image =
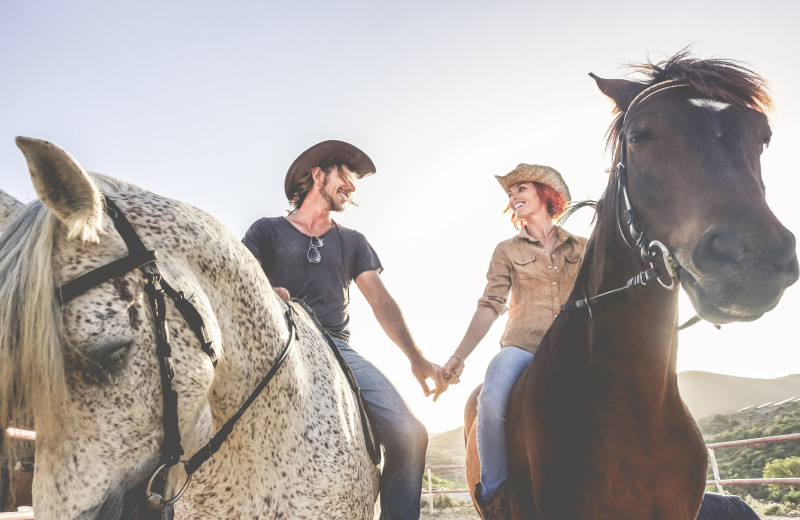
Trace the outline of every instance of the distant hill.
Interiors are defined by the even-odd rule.
[[[747,378],[697,371],[686,371],[678,374],[678,383],[682,397],[695,418],[701,418],[709,415],[730,413],[746,408],[756,408],[793,399],[800,401],[800,374],[773,379],[761,379]]]

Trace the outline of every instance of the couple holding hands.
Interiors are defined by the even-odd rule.
[[[488,366],[478,402],[477,437],[481,465],[480,500],[486,503],[506,478],[507,470],[504,424],[505,407],[514,382],[534,356],[538,344],[569,295],[583,257],[587,239],[573,235],[554,223],[566,212],[570,199],[569,189],[558,171],[547,166],[520,164],[507,175],[496,176],[506,196],[512,223],[519,233],[495,246],[487,275],[487,285],[460,344],[442,367],[429,362],[415,343],[399,307],[380,280],[381,262],[363,234],[336,224],[330,213],[342,211],[352,202],[358,180],[377,171],[373,162],[364,152],[347,142],[331,140],[316,144],[297,157],[286,174],[284,188],[291,209],[286,217],[260,218],[249,227],[243,242],[260,262],[274,289],[284,299],[301,298],[313,311],[351,367],[384,443],[384,463],[380,486],[382,518],[402,520],[419,519],[422,476],[427,445],[427,431],[409,409],[389,379],[349,345],[349,289],[354,280],[386,333],[410,360],[412,372],[427,395],[434,393],[434,401],[449,385],[458,383],[465,361],[501,314],[510,312],[499,350]],[[436,387],[431,390],[425,380],[432,379]]]

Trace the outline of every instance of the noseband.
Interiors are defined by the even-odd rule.
[[[166,295],[170,298],[199,341],[202,349],[216,367],[217,357],[201,315],[181,291],[174,290],[163,278],[156,265],[157,253],[147,249],[121,210],[109,197],[105,196],[105,210],[128,248],[128,256],[111,262],[62,285],[56,293],[57,300],[63,305],[88,290],[108,280],[138,269],[146,278],[145,290],[155,319],[156,351],[159,362],[163,400],[163,423],[164,437],[159,465],[149,478],[129,491],[132,504],[138,509],[143,508],[139,518],[154,516],[154,512],[163,510],[177,501],[186,489],[194,472],[216,452],[228,437],[237,421],[272,379],[286,358],[293,338],[297,338],[297,330],[293,318],[294,310],[288,303],[285,315],[289,328],[289,338],[271,368],[238,411],[228,420],[209,442],[187,461],[182,458],[184,452],[182,447],[178,422],[177,394],[172,385],[175,373],[166,318]],[[170,469],[179,464],[183,464],[187,477],[179,492],[171,498],[165,498],[166,476]]]
[[[675,88],[691,87],[677,80],[668,80],[648,87],[638,94],[630,103],[623,117],[619,141],[619,158],[614,171],[615,194],[623,201],[625,209],[620,217],[620,210],[616,210],[616,222],[621,236],[627,247],[636,253],[649,267],[628,280],[625,286],[590,297],[586,295],[585,288],[582,288],[584,299],[566,302],[562,307],[561,311],[586,308],[591,319],[593,304],[606,296],[626,290],[639,285],[646,285],[648,281],[657,280],[661,286],[670,291],[674,289],[678,282],[677,269],[679,265],[667,247],[661,241],[649,239],[630,200],[626,170],[627,147],[625,131],[628,117],[635,106],[639,105],[654,95]],[[669,283],[662,282],[663,273],[655,264],[659,256],[661,256]],[[630,240],[623,230],[623,217],[627,226]],[[684,328],[698,321],[694,318],[679,328]]]

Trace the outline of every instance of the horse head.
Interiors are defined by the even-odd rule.
[[[675,261],[677,275],[699,316],[714,323],[754,320],[777,305],[785,289],[798,279],[798,263],[794,236],[779,221],[767,205],[759,157],[770,141],[771,131],[765,112],[771,104],[763,79],[733,62],[718,60],[695,60],[681,53],[661,65],[642,65],[638,69],[650,74],[650,81],[642,83],[620,79],[603,79],[592,75],[601,91],[614,101],[619,115],[609,131],[609,146],[615,149],[617,163],[621,163],[623,181],[627,176],[627,191],[644,233],[651,239],[664,243]],[[619,197],[619,186],[610,185],[604,198]],[[615,211],[620,222],[624,222],[624,207],[620,202]],[[625,236],[628,243],[636,240]]]
[[[128,250],[103,210],[103,197],[96,183],[67,152],[48,142],[19,138],[17,142],[28,162],[32,179],[41,203],[33,203],[0,240],[3,276],[0,292],[5,302],[2,313],[0,408],[0,427],[28,411],[36,430],[36,469],[33,490],[37,516],[49,518],[121,518],[131,506],[126,495],[158,465],[162,443],[162,403],[158,361],[153,352],[154,330],[140,275],[136,270],[113,278],[59,306],[56,296],[58,287],[83,273],[126,255]],[[207,403],[214,372],[211,362],[195,345],[191,333],[178,328],[172,338],[174,363],[177,369],[174,384],[183,404],[179,422],[188,445],[195,445],[210,429]],[[195,299],[204,315],[211,316],[200,290],[190,278],[180,280],[187,292],[198,290]],[[125,204],[130,213],[155,216],[132,198]],[[219,334],[211,320],[211,335]]]

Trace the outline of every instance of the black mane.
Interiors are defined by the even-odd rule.
[[[774,108],[766,80],[739,62],[720,59],[698,59],[691,57],[687,47],[666,60],[656,63],[649,62],[629,64],[632,73],[645,77],[638,80],[644,88],[669,80],[676,80],[688,84],[703,96],[723,102],[751,108],[764,113]],[[621,111],[609,127],[607,135],[607,147],[615,151],[621,129],[624,111]]]

